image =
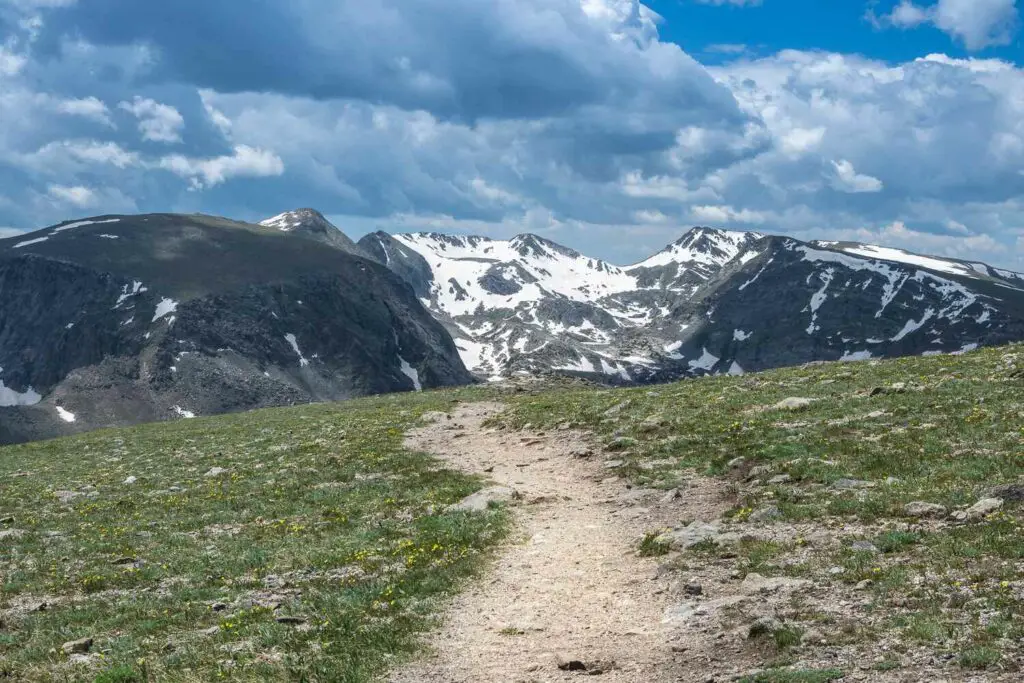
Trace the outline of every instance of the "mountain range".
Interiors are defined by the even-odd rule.
[[[365,236],[357,244],[408,282],[423,302],[451,333],[467,367],[481,377],[496,378],[516,373],[563,372],[615,384],[656,382],[697,375],[745,372],[801,363],[954,352],[1024,338],[1024,275],[969,261],[923,256],[895,249],[846,242],[803,242],[792,238],[698,227],[645,261],[622,268],[533,235],[521,235],[506,241],[431,233],[395,235],[379,232]]]
[[[354,242],[314,209],[299,209],[253,224],[200,215],[101,216],[69,222],[0,241],[0,444],[31,440],[96,428],[499,379],[515,375],[567,374],[607,384],[651,383],[707,374],[733,374],[801,363],[954,352],[1024,339],[1024,275],[975,263],[855,243],[803,242],[786,237],[696,227],[647,260],[630,266],[616,266],[532,234],[505,240],[433,233],[391,234],[376,231]]]

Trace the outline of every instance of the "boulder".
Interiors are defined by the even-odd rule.
[[[497,504],[508,503],[518,498],[519,494],[513,489],[501,486],[496,486],[483,489],[466,497],[458,503],[448,506],[447,511],[484,512],[493,503]]]

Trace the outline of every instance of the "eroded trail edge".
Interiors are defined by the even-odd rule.
[[[503,409],[499,404],[467,404],[408,435],[407,447],[433,454],[453,468],[489,477],[495,484],[512,488],[521,496],[514,506],[516,528],[485,577],[453,601],[441,631],[430,640],[434,653],[390,677],[393,682],[561,681],[600,671],[604,681],[638,682],[707,680],[677,643],[665,616],[676,599],[658,569],[658,559],[639,557],[636,545],[645,532],[686,519],[717,518],[724,506],[719,483],[696,480],[684,493],[632,490],[606,466],[597,449],[588,445],[585,434],[570,431],[540,432],[508,432],[484,427],[485,420]],[[590,672],[562,670],[570,659],[584,663]]]

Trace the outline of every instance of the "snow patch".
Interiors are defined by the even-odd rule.
[[[733,336],[734,341],[745,341],[752,336],[752,332],[747,332],[739,329],[735,329]]]
[[[691,370],[698,370],[711,371],[714,366],[718,363],[720,359],[703,348],[703,353],[701,357],[697,359],[689,361],[688,364]]]
[[[57,412],[59,417],[65,422],[69,423],[73,423],[77,420],[75,414],[67,410],[60,406],[55,406]]]
[[[13,246],[14,249],[21,248],[27,246],[44,242],[49,239],[48,235],[43,237],[37,238],[24,241],[18,243]]]
[[[304,357],[298,345],[296,336],[290,333],[285,335],[285,338],[291,346],[295,353],[299,358],[301,368],[309,365],[309,361]]]
[[[852,352],[846,350],[840,360],[841,361],[863,361],[872,359],[873,355],[867,350]]]
[[[24,392],[19,392],[11,388],[6,387],[3,381],[0,379],[0,406],[4,407],[19,406],[29,406],[38,404],[42,400],[42,396],[33,390],[30,385]],[[3,368],[0,368],[0,373],[2,373]]]
[[[934,309],[928,308],[920,321],[911,320],[907,321],[899,333],[893,337],[892,337],[890,341],[899,341],[924,326],[935,314]]]
[[[142,282],[138,281],[133,281],[132,285],[124,285],[122,292],[115,305],[115,309],[119,307],[129,298],[148,291],[148,288],[144,287]]]
[[[64,231],[86,226],[91,225],[107,224],[119,222],[121,219],[113,218],[115,219],[93,220],[86,220],[75,222],[54,228],[52,232],[54,234]]]
[[[178,302],[168,298],[163,298],[157,305],[152,322],[154,322],[174,312],[177,310]],[[173,322],[174,318],[169,319],[169,323]]]
[[[187,419],[192,419],[196,417],[195,413],[191,411],[186,410],[179,406],[175,405],[173,408],[174,412],[180,417]]]
[[[423,390],[423,387],[420,381],[418,371],[402,357],[398,356],[402,373],[406,375],[413,383],[415,391],[419,392]]]
[[[741,366],[735,361],[733,361],[728,371],[728,375],[733,376],[741,376],[745,374],[745,372]]]

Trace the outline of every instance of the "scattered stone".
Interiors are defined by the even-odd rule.
[[[0,524],[12,524],[15,522],[15,518],[12,516],[4,516],[6,517],[0,518]]]
[[[880,551],[874,544],[869,541],[863,540],[856,540],[851,545],[851,549],[856,552],[861,552],[880,553]]]
[[[1020,502],[1024,501],[1024,484],[1004,484],[992,488],[985,494],[987,498],[997,499],[1001,500],[1005,503],[1012,502]]]
[[[845,569],[840,566],[833,566],[828,570],[830,574],[835,576],[840,575],[845,573]]]
[[[491,503],[508,503],[518,498],[519,494],[513,489],[501,486],[496,486],[483,489],[468,496],[458,503],[448,506],[447,511],[483,512],[487,510]]]
[[[762,523],[783,517],[782,516],[781,512],[777,506],[771,505],[769,506],[763,507],[755,511],[750,515],[749,520],[755,523]]]
[[[216,477],[221,475],[227,472],[227,469],[220,467],[213,467],[204,474],[204,477]]]
[[[619,403],[613,406],[606,410],[603,414],[604,417],[612,417],[618,415],[622,410],[630,405],[631,401],[627,400]]]
[[[124,486],[125,485],[130,485],[134,484],[138,481],[137,477],[133,476],[129,476],[122,482]]]
[[[827,642],[824,636],[820,632],[813,629],[808,629],[801,637],[801,642],[806,645],[825,645]]]
[[[776,485],[788,483],[792,481],[792,477],[788,474],[780,474],[770,478],[767,483],[771,485]]]
[[[965,511],[967,520],[979,520],[1001,508],[1003,505],[1003,500],[999,498],[985,498],[980,500]]]
[[[695,596],[699,596],[703,594],[703,588],[701,584],[694,582],[688,582],[684,587],[684,592],[689,595]]]
[[[847,478],[841,478],[834,483],[834,488],[842,490],[872,488],[875,483],[867,481]]]
[[[727,467],[732,470],[738,469],[742,467],[746,462],[746,458],[742,456],[731,459],[727,464]]]
[[[135,564],[138,560],[134,557],[129,557],[127,556],[116,559],[111,563],[116,566],[125,565]]]
[[[617,469],[625,466],[626,462],[623,460],[609,460],[604,462],[604,467],[607,469]]]
[[[940,518],[945,516],[947,512],[946,508],[939,504],[923,501],[915,501],[904,505],[904,512],[907,516],[919,518]]]
[[[0,530],[0,540],[14,539],[18,539],[24,537],[25,531],[21,529],[6,529],[4,530]]]
[[[62,646],[62,650],[66,655],[79,654],[83,654],[89,652],[94,642],[92,638],[81,638],[83,639],[65,642]]]
[[[217,635],[220,630],[218,626],[213,626],[208,628],[200,630],[199,633],[205,636],[213,636]]]
[[[215,612],[219,612],[223,611],[227,609],[227,604],[222,602],[218,602],[211,605],[210,609]]]
[[[874,581],[870,579],[866,579],[861,581],[856,584],[856,590],[862,591],[866,590],[870,588],[874,585]]]
[[[638,427],[641,432],[653,432],[665,426],[666,422],[665,418],[660,415],[652,415],[640,423],[639,427]]]
[[[774,405],[774,409],[781,410],[790,410],[792,411],[804,409],[810,406],[816,399],[800,397],[789,397]]]

